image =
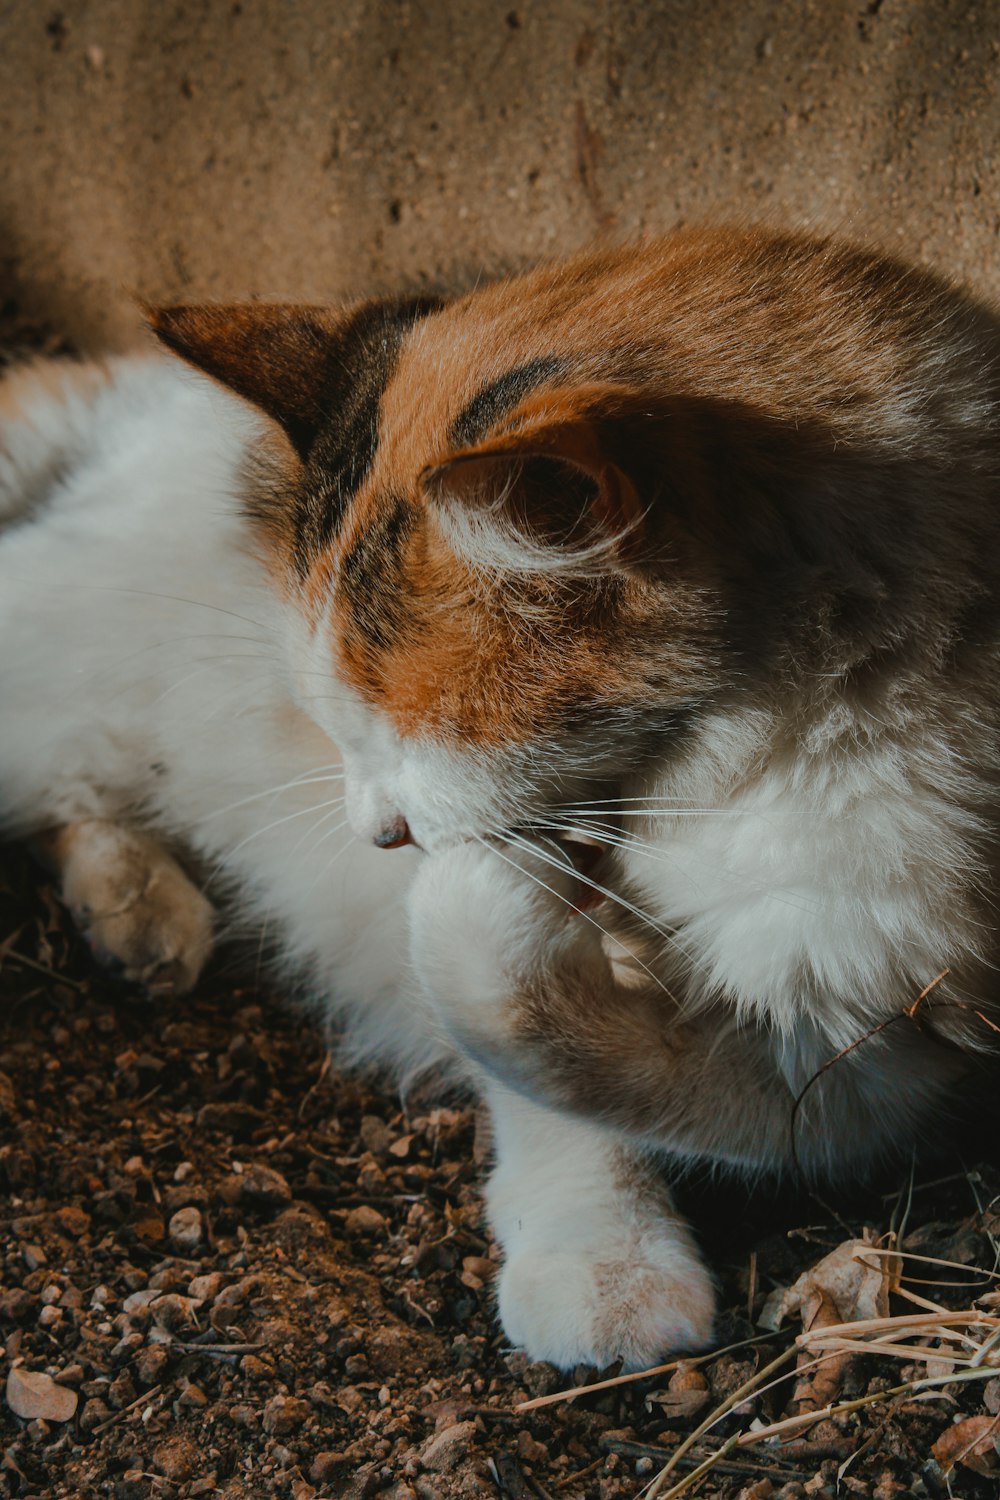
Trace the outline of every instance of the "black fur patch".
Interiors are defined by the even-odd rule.
[[[327,379],[320,398],[326,418],[309,449],[305,476],[295,502],[296,562],[302,575],[335,536],[350,501],[367,476],[377,447],[379,413],[382,396],[398,362],[399,352],[406,331],[440,304],[427,297],[368,303],[356,312],[332,337]]]
[[[565,367],[565,361],[555,356],[544,356],[510,370],[485,386],[471,399],[455,419],[449,431],[449,440],[457,448],[469,447],[477,443],[532,390],[561,373]]]
[[[415,520],[414,511],[402,501],[387,497],[384,507],[376,521],[364,529],[342,561],[338,583],[351,633],[370,647],[385,651],[407,623],[408,611],[401,583],[401,558]]]

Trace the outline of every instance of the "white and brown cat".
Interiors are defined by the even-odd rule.
[[[796,1160],[814,1175],[852,1171],[913,1140],[948,1100],[988,1030],[998,946],[993,904],[1000,759],[1000,325],[988,310],[928,275],[833,240],[714,229],[545,267],[450,302],[369,302],[337,311],[293,306],[179,307],[149,314],[161,341],[211,378],[159,353],[95,367],[48,363],[14,372],[0,392],[0,815],[5,829],[42,844],[90,941],[148,985],[191,986],[213,942],[213,910],[191,871],[262,927],[342,1029],[349,1056],[411,1073],[450,1061],[489,1101],[498,1155],[486,1197],[504,1255],[499,1312],[511,1340],[556,1363],[644,1361],[710,1338],[713,1285],[659,1178],[664,1154],[777,1170]]]

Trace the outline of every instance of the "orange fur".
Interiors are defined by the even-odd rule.
[[[266,506],[276,570],[291,569],[292,589],[314,624],[326,617],[344,678],[405,735],[429,732],[463,743],[496,744],[552,733],[581,713],[626,707],[651,695],[682,706],[713,679],[716,692],[765,662],[770,617],[782,610],[784,546],[790,586],[822,515],[796,514],[790,543],[787,493],[827,471],[862,488],[875,467],[890,490],[892,465],[934,458],[933,425],[904,404],[925,379],[916,365],[935,319],[960,343],[980,336],[986,315],[930,276],[847,244],[753,230],[687,230],[665,240],[548,265],[431,310],[416,304],[364,304],[341,315],[301,308],[177,310],[156,316],[160,336],[277,416],[300,451]],[[440,498],[502,514],[542,544],[619,536],[616,559],[601,576],[507,577],[476,565],[452,549],[436,508]],[[336,374],[356,338],[361,336],[368,406],[345,438],[335,432],[346,393]],[[729,617],[730,672],[721,669],[723,614]]]

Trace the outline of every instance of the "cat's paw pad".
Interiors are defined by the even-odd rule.
[[[513,1344],[524,1348],[532,1360],[544,1360],[567,1370],[584,1363],[602,1369],[620,1358],[626,1370],[649,1369],[671,1354],[705,1347],[712,1336],[715,1298],[710,1276],[692,1251],[670,1245],[663,1254],[633,1259],[563,1250],[523,1250],[513,1255],[503,1268],[498,1289],[499,1312],[504,1331]]]
[[[151,839],[109,823],[89,822],[60,831],[58,857],[62,873],[62,896],[99,962],[155,992],[185,993],[192,988],[212,948],[214,910],[172,857]]]

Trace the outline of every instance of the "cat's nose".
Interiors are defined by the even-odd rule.
[[[401,816],[397,816],[383,827],[373,838],[374,844],[378,847],[388,849],[406,846],[414,843],[409,827],[405,818]]]

